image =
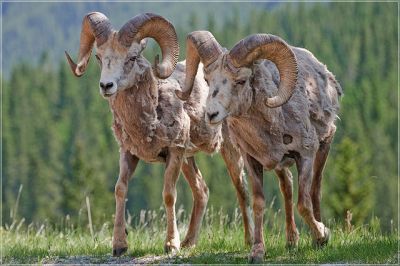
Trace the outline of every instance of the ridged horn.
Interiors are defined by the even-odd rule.
[[[176,90],[175,93],[181,100],[186,101],[189,97],[192,91],[195,78],[200,60],[205,67],[214,62],[223,51],[221,46],[210,32],[206,31],[195,31],[188,34],[186,42],[186,73],[184,89],[183,91]]]
[[[106,42],[108,39],[112,30],[111,24],[108,19],[104,14],[97,12],[91,12],[86,15],[83,19],[80,38],[80,48],[78,58],[78,64],[74,63],[69,54],[65,50],[66,57],[71,69],[75,76],[79,77],[83,75],[85,71],[89,61],[94,42],[96,41],[98,47],[99,46]]]
[[[297,82],[298,70],[297,61],[294,53],[287,43],[279,37],[268,34],[256,34],[247,37],[238,42],[231,50],[229,54],[229,60],[235,67],[250,66],[255,60],[262,59],[267,59],[273,62],[276,66],[280,75],[280,82],[278,91],[276,96],[266,99],[266,106],[273,108],[281,106],[289,100],[293,93]]]
[[[159,64],[158,55],[155,59],[155,73],[158,78],[164,79],[169,77],[175,69],[179,54],[179,46],[177,37],[174,26],[166,19],[158,15],[150,13],[146,13],[135,16],[131,19],[122,27],[118,33],[118,39],[120,43],[126,47],[130,47],[133,41],[139,42],[143,39],[149,37],[154,39],[160,46],[162,53],[162,62]]]

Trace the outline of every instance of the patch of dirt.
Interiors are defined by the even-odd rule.
[[[140,264],[167,264],[176,263],[176,261],[180,257],[173,257],[169,255],[158,255],[160,256],[152,255],[147,256],[139,257],[136,258],[128,256],[117,257],[107,256],[73,256],[65,258],[53,258],[43,259],[41,263],[49,265],[66,264],[117,264],[125,265]]]

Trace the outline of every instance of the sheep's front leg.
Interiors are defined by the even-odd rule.
[[[119,164],[120,168],[119,177],[115,187],[115,191],[116,209],[114,226],[113,239],[113,256],[120,256],[127,251],[127,247],[125,221],[125,200],[128,188],[128,182],[136,167],[139,161],[139,159],[128,151],[120,149],[120,162]]]
[[[166,168],[164,176],[164,180],[163,197],[166,210],[167,224],[167,233],[164,248],[165,252],[175,252],[179,251],[180,245],[179,233],[177,227],[175,212],[176,194],[176,183],[179,176],[180,171],[182,164],[183,159],[184,151],[183,149],[170,149],[166,162]]]
[[[188,231],[184,240],[181,245],[183,247],[190,247],[196,244],[200,229],[202,221],[206,208],[208,200],[209,194],[208,188],[199,170],[196,165],[195,161],[193,157],[189,157],[186,162],[183,163],[182,167],[182,171],[189,184],[192,191],[193,199],[193,205],[191,217]]]
[[[224,135],[224,142],[221,148],[221,154],[227,167],[228,172],[232,180],[233,185],[234,185],[242,214],[245,234],[245,243],[250,246],[253,245],[254,239],[254,225],[252,217],[252,211],[250,205],[250,200],[247,186],[246,177],[244,171],[244,163],[239,151],[232,144],[229,139],[229,135]]]
[[[265,204],[265,199],[263,191],[263,166],[256,160],[249,155],[244,156],[245,165],[250,177],[253,193],[253,201],[254,223],[254,242],[249,259],[249,263],[262,263],[265,253],[265,249],[263,233],[263,220]]]
[[[276,173],[279,179],[281,192],[284,198],[285,209],[286,221],[286,244],[288,248],[297,247],[299,238],[299,234],[295,224],[293,208],[293,194],[292,190],[293,180],[292,174],[288,168],[284,168],[280,170],[275,170]]]
[[[323,246],[328,242],[330,233],[328,228],[322,223],[317,221],[314,215],[313,206],[311,196],[311,185],[313,174],[313,166],[314,158],[309,158],[297,157],[296,162],[299,174],[298,201],[297,205],[299,213],[310,228],[312,233],[313,240],[315,245],[319,246]]]

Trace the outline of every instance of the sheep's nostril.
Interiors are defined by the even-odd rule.
[[[113,87],[114,83],[112,82],[110,82],[105,85],[105,89],[111,89]]]
[[[106,83],[100,82],[100,86],[103,90],[107,90],[112,88],[114,84],[113,82],[109,82],[105,84]]]
[[[209,120],[211,121],[216,117],[218,116],[219,112],[218,111],[216,112],[209,114],[211,113],[207,113]]]

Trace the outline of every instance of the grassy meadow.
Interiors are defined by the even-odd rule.
[[[323,249],[313,249],[308,227],[296,216],[300,237],[299,249],[289,251],[285,248],[284,205],[275,173],[265,171],[263,189],[267,206],[265,213],[265,264],[399,264],[399,170],[398,165],[399,49],[399,4],[395,2],[328,1],[291,3],[287,2],[232,3],[154,2],[75,1],[29,2],[1,1],[0,8],[4,52],[0,76],[2,97],[1,150],[2,177],[0,238],[1,264],[170,264],[245,264],[250,250],[244,243],[243,226],[235,191],[221,156],[196,155],[196,161],[210,190],[210,198],[197,247],[184,249],[174,256],[163,254],[166,224],[162,198],[164,165],[140,162],[129,184],[126,206],[129,250],[127,254],[119,258],[112,257],[112,237],[114,205],[114,189],[118,174],[118,145],[111,130],[112,114],[107,103],[99,94],[98,85],[101,71],[93,55],[84,77],[78,79],[72,74],[64,58],[64,50],[77,57],[82,19],[88,12],[99,11],[107,15],[117,30],[134,15],[152,11],[170,20],[175,26],[180,45],[180,61],[186,58],[186,35],[195,30],[209,30],[223,47],[230,49],[249,34],[267,33],[279,36],[291,45],[308,49],[334,74],[344,90],[335,137],[324,173],[322,210],[324,223],[331,229],[331,240]],[[193,200],[189,186],[182,176],[177,183],[177,208],[178,226],[182,241],[186,233]],[[143,54],[150,63],[160,51],[157,43],[151,40]],[[294,198],[297,198],[298,185],[296,172],[293,167]],[[352,211],[352,221],[346,224],[344,213]]]
[[[238,210],[230,217],[221,210],[215,211],[211,208],[206,213],[198,245],[190,249],[184,249],[174,256],[164,254],[163,249],[166,222],[163,208],[157,211],[142,211],[137,219],[128,216],[128,237],[129,249],[127,254],[119,258],[112,257],[112,223],[104,223],[101,227],[93,229],[93,236],[90,230],[90,225],[84,226],[76,226],[69,223],[67,219],[56,225],[50,225],[46,223],[25,225],[23,220],[15,221],[12,225],[1,228],[2,248],[2,263],[9,264],[31,263],[48,264],[86,264],[90,263],[113,264],[140,263],[151,264],[155,263],[204,264],[246,264],[250,248],[244,245],[244,237],[240,214]],[[389,232],[382,234],[378,218],[373,218],[368,224],[361,226],[353,226],[350,230],[344,229],[344,225],[331,221],[326,224],[331,228],[332,235],[329,244],[321,249],[313,248],[308,230],[302,223],[298,223],[300,234],[299,247],[295,250],[286,250],[285,245],[285,235],[283,215],[280,211],[274,213],[271,208],[267,208],[265,216],[265,242],[267,253],[265,257],[265,263],[291,264],[303,263],[376,264],[398,264],[398,232],[395,227]],[[182,208],[178,213],[178,226],[183,240],[188,220]]]

